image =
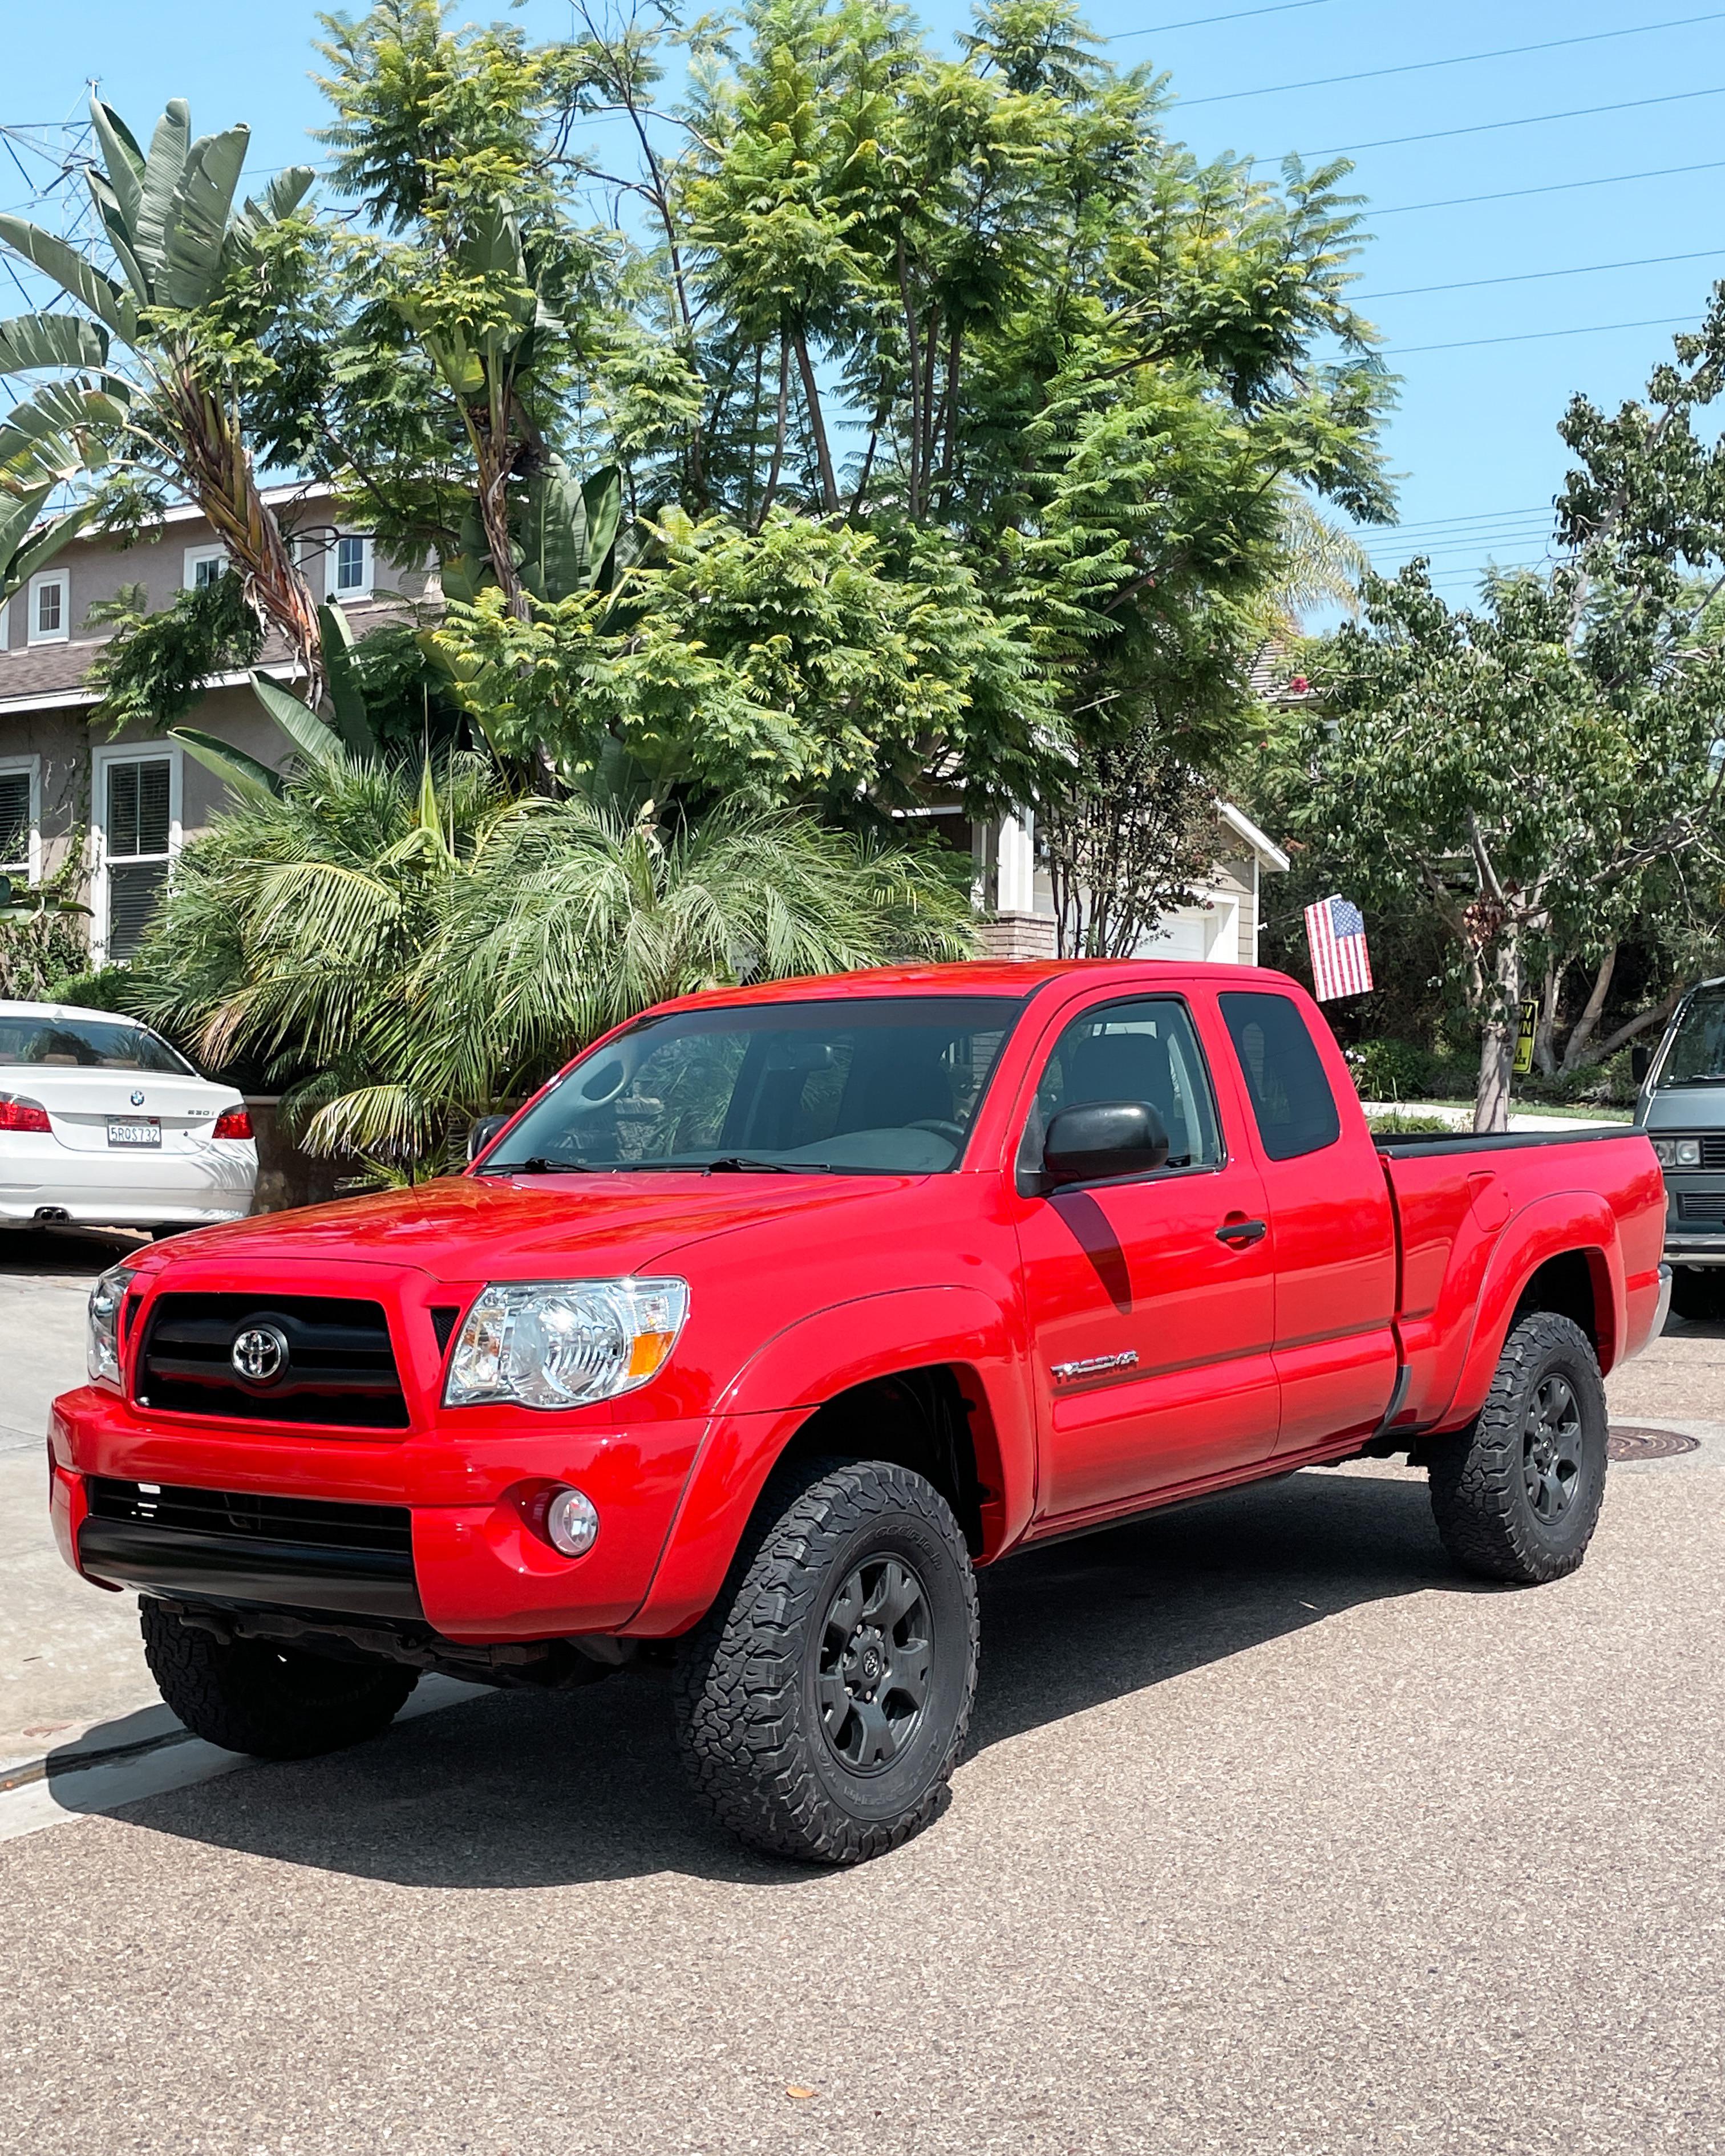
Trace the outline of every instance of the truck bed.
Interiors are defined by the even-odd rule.
[[[1390,1424],[1394,1430],[1460,1428],[1479,1411],[1517,1305],[1533,1274],[1551,1267],[1542,1285],[1594,1340],[1603,1370],[1636,1352],[1651,1333],[1660,1306],[1663,1209],[1661,1172],[1645,1137],[1627,1123],[1527,1133],[1374,1134],[1397,1220],[1398,1327],[1405,1377]],[[1564,1148],[1574,1156],[1574,1183],[1562,1173]]]

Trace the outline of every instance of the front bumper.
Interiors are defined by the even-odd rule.
[[[449,1640],[487,1645],[621,1630],[644,1600],[707,1421],[701,1417],[598,1429],[491,1424],[465,1410],[459,1440],[434,1434],[377,1439],[194,1424],[193,1419],[141,1414],[108,1390],[89,1386],[61,1397],[51,1410],[52,1507],[56,1537],[69,1563],[95,1583],[214,1603],[420,1620]],[[411,1515],[411,1568],[331,1567],[326,1551],[311,1556],[260,1537],[240,1539],[119,1523],[91,1517],[90,1483],[97,1477],[165,1487],[407,1508]],[[570,1482],[587,1491],[600,1513],[598,1541],[580,1558],[562,1557],[536,1528],[536,1511],[549,1488]]]

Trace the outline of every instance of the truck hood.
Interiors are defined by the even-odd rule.
[[[1643,1100],[1639,1118],[1642,1127],[1651,1132],[1681,1132],[1686,1134],[1725,1130],[1725,1083],[1699,1083],[1662,1088]]]
[[[819,1214],[883,1199],[923,1178],[625,1172],[576,1176],[452,1178],[403,1190],[265,1216],[173,1240],[154,1262],[172,1265],[177,1254],[264,1265],[275,1260],[339,1260],[407,1266],[445,1281],[603,1277],[648,1270],[673,1251],[735,1228],[797,1214]]]

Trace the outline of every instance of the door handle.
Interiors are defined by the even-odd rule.
[[[1241,1218],[1226,1220],[1215,1232],[1217,1239],[1231,1247],[1243,1248],[1259,1242],[1267,1235],[1267,1223],[1260,1219],[1254,1220]]]

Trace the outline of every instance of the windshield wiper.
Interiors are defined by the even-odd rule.
[[[1660,1091],[1691,1086],[1725,1084],[1725,1070],[1691,1074],[1686,1076],[1663,1081],[1659,1087]]]
[[[809,1172],[830,1172],[830,1164],[824,1162],[776,1162],[740,1154],[728,1154],[717,1157],[703,1166],[702,1173],[757,1172],[789,1173]]]
[[[543,1155],[534,1155],[519,1163],[488,1164],[479,1172],[484,1174],[534,1174],[596,1172],[584,1163],[553,1161]]]

